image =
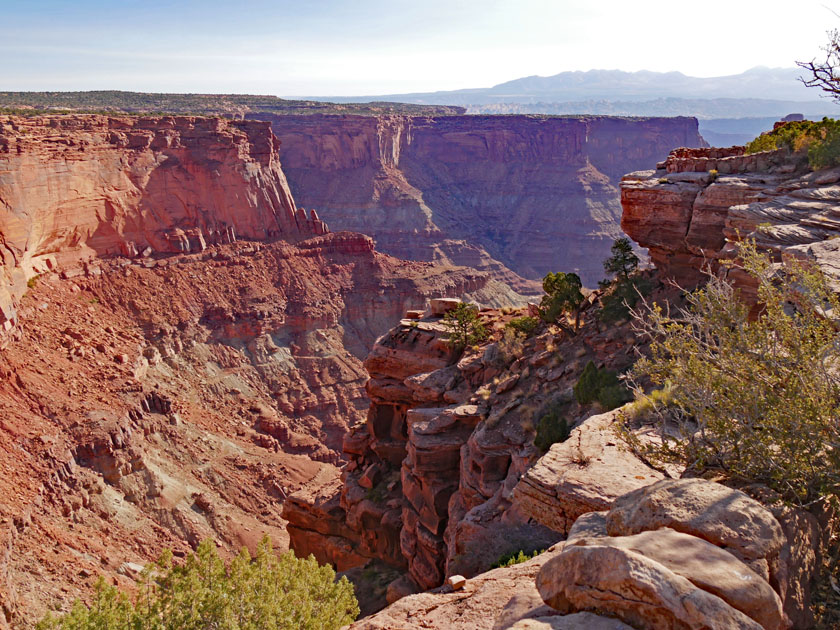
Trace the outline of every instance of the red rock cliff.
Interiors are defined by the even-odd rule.
[[[622,227],[629,236],[649,250],[652,261],[667,275],[688,286],[703,279],[701,269],[723,258],[731,258],[734,241],[751,237],[763,248],[780,256],[784,254],[815,260],[832,276],[840,279],[840,226],[837,221],[837,200],[840,196],[840,168],[811,172],[800,160],[781,151],[744,155],[742,147],[711,149],[674,151],[653,170],[635,172],[624,176],[621,186],[621,197],[623,208]]]
[[[506,270],[531,279],[539,279],[550,270],[577,270],[590,286],[603,277],[601,263],[613,239],[620,234],[619,177],[624,173],[645,166],[677,146],[703,146],[694,118],[629,119],[600,117],[464,116],[443,117],[271,116],[272,127],[281,141],[280,155],[294,195],[304,206],[317,208],[334,227],[372,234],[383,251],[420,260],[442,259],[487,269],[524,290],[530,287]]]
[[[294,203],[276,155],[278,143],[267,123],[190,117],[112,117],[91,115],[0,118],[0,326],[15,320],[15,302],[26,289],[26,280],[43,269],[71,266],[95,256],[118,254],[133,256],[163,252],[199,251],[209,243],[230,242],[239,237],[262,240],[280,237],[291,242],[326,232],[326,226],[314,215],[309,219]]]

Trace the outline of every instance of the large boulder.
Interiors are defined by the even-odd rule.
[[[540,617],[532,619],[523,619],[508,627],[507,630],[633,630],[632,627],[616,619],[608,618],[585,612],[568,615]]]
[[[541,568],[537,580],[537,587],[545,602],[562,613],[588,611],[615,616],[639,630],[706,630],[711,628],[733,630],[762,630],[763,626],[715,595],[704,590],[660,563],[632,550],[604,544],[581,545],[579,540],[578,544],[568,545]]]
[[[674,573],[692,582],[695,586],[721,598],[728,604],[758,622],[767,630],[776,630],[783,625],[782,602],[769,583],[728,552],[699,538],[677,532],[668,527],[653,532],[649,531],[630,536],[580,539],[571,544],[584,545],[600,545],[624,549],[643,555],[661,564]]]
[[[730,551],[738,557],[748,561],[773,558],[778,555],[785,541],[781,525],[771,512],[760,503],[742,492],[717,483],[700,479],[681,479],[677,480],[664,480],[628,493],[615,501],[607,516],[607,531],[611,536],[628,535],[666,527],[701,538]]]

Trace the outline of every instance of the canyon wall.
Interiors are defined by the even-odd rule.
[[[406,258],[447,261],[487,270],[524,292],[535,291],[537,281],[550,271],[576,270],[590,287],[603,277],[601,261],[620,232],[619,178],[625,173],[648,165],[678,146],[705,146],[694,119],[506,116],[380,117],[344,116],[275,116],[253,114],[269,121],[280,142],[279,153],[293,193],[302,206],[315,208],[334,227],[373,235],[380,250]]]
[[[711,149],[673,152],[654,169],[627,174],[621,183],[621,198],[623,207],[622,228],[635,241],[649,250],[651,259],[662,272],[686,286],[691,286],[702,280],[704,268],[716,269],[719,260],[732,257],[736,241],[749,238],[778,258],[787,255],[816,261],[836,281],[840,281],[840,236],[837,202],[840,197],[840,168],[811,172],[804,156],[789,154],[782,150],[743,156],[743,146],[729,149]]]
[[[0,118],[0,324],[9,327],[15,318],[15,302],[25,291],[28,278],[47,269],[65,269],[101,255],[148,256],[158,253],[198,251],[213,243],[231,242],[239,237],[255,240],[281,238],[291,242],[326,232],[326,226],[314,215],[308,217],[296,208],[276,155],[278,144],[267,123],[190,117],[110,117],[94,115]]]
[[[314,212],[307,215],[292,200],[276,155],[276,140],[267,123],[183,117],[125,118],[74,116],[0,117],[0,323],[0,534],[0,628],[29,627],[49,608],[67,610],[75,597],[89,597],[99,574],[129,592],[140,567],[168,547],[181,558],[203,539],[213,538],[226,556],[269,535],[278,549],[289,545],[281,508],[287,496],[311,480],[338,475],[342,443],[349,426],[364,421],[368,404],[362,360],[375,340],[407,309],[423,308],[428,299],[442,294],[472,299],[505,299],[505,290],[481,271],[400,260],[375,251],[372,238],[349,232],[329,232]]]

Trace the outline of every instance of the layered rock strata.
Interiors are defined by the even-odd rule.
[[[613,239],[621,234],[618,183],[624,173],[649,165],[674,148],[704,146],[694,119],[582,117],[494,116],[410,117],[402,116],[259,116],[270,121],[280,141],[280,155],[295,198],[304,206],[317,208],[333,227],[371,234],[382,251],[413,259],[447,261],[486,270],[523,292],[534,292],[536,286],[522,279],[539,280],[549,271],[577,271],[589,287],[604,277],[600,262],[607,254]]]
[[[837,202],[840,197],[840,168],[811,172],[801,157],[778,151],[745,156],[741,147],[725,150],[675,151],[654,170],[636,172],[625,176],[621,185],[622,229],[649,252],[652,261],[661,271],[684,285],[691,286],[702,280],[704,267],[716,268],[718,260],[732,257],[734,241],[749,238],[778,257],[786,255],[814,260],[835,280],[840,279],[840,230],[840,213]]]
[[[570,424],[587,411],[574,404],[571,389],[588,359],[616,368],[626,367],[632,359],[634,342],[628,343],[627,329],[602,327],[584,315],[583,333],[577,336],[547,332],[528,340],[519,356],[505,356],[496,342],[461,355],[446,340],[447,333],[438,316],[427,314],[426,318],[406,320],[376,342],[364,365],[371,377],[366,386],[371,405],[365,422],[351,428],[342,448],[349,460],[339,483],[327,478],[303,488],[289,499],[284,510],[293,549],[346,569],[366,558],[378,558],[407,571],[407,578],[391,586],[392,599],[407,592],[435,587],[453,573],[471,576],[488,569],[504,553],[544,548],[564,534],[566,529],[538,523],[513,490],[541,454],[534,444],[535,426],[548,409],[559,404]],[[660,478],[656,472],[640,464],[646,474],[633,470],[620,493]],[[596,494],[578,499],[577,512],[603,509],[611,498]],[[600,442],[588,438],[575,444],[584,459],[601,459]],[[487,309],[481,315],[498,336],[510,315]],[[574,466],[594,478],[603,474],[597,462],[582,461]]]
[[[8,329],[15,319],[15,303],[26,290],[28,281],[34,274],[77,267],[93,258],[110,255],[145,258],[159,254],[203,251],[210,244],[233,242],[239,238],[263,241],[277,239],[294,242],[329,231],[316,213],[308,214],[295,206],[277,156],[278,142],[267,123],[191,117],[112,117],[93,115],[31,117],[0,116],[0,324]]]
[[[292,201],[276,156],[276,140],[266,123],[190,118],[112,118],[101,116],[51,116],[30,119],[0,117],[0,294],[5,331],[0,346],[0,627],[31,627],[47,608],[66,609],[77,596],[88,597],[99,574],[130,592],[139,568],[168,547],[180,558],[204,539],[213,538],[226,555],[269,535],[278,549],[289,545],[281,510],[288,496],[305,485],[337,476],[347,426],[362,421],[369,403],[364,387],[367,376],[361,361],[373,343],[407,309],[422,309],[428,299],[442,293],[483,301],[490,294],[503,301],[506,294],[483,272],[400,260],[376,252],[370,236],[328,230],[315,213],[305,215]]]

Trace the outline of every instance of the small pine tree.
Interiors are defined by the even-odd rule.
[[[473,305],[467,304],[462,302],[444,315],[443,324],[448,330],[448,342],[457,348],[462,349],[481,342],[488,338],[488,332],[478,316],[478,309]]]
[[[633,251],[631,241],[626,237],[622,237],[615,240],[610,250],[612,255],[602,263],[607,273],[616,274],[623,280],[627,279],[629,275],[637,269],[639,264],[639,259]]]
[[[548,323],[555,323],[565,313],[575,313],[575,323],[574,330],[578,331],[579,323],[580,306],[583,300],[582,283],[578,275],[574,273],[557,272],[547,274],[543,280],[543,288],[546,294],[541,300],[540,309],[540,317]]]

